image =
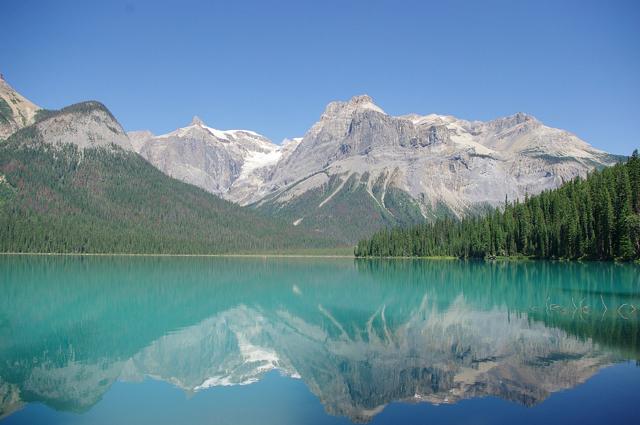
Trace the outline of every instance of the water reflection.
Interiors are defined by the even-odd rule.
[[[210,387],[251,384],[273,369],[302,381],[320,400],[329,413],[348,417],[355,422],[366,422],[392,401],[454,403],[460,399],[493,395],[529,406],[543,401],[550,393],[583,383],[604,365],[640,357],[639,323],[640,283],[637,265],[554,263],[493,263],[445,261],[266,260],[258,259],[61,257],[1,257],[0,266],[2,297],[0,301],[0,415],[7,415],[29,402],[42,402],[58,410],[83,412],[98,402],[116,380],[137,381],[150,377],[172,383],[190,393]]]

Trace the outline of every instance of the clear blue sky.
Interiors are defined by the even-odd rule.
[[[301,136],[315,122],[329,101],[367,92],[387,113],[444,113],[464,118],[485,120],[522,111],[533,114],[546,123],[572,131],[599,148],[624,155],[639,145],[640,101],[640,1],[386,1],[220,1],[63,1],[1,0],[0,5],[0,70],[15,88],[43,107],[56,108],[92,98],[106,103],[127,130],[150,129],[157,134],[183,126],[196,114],[217,129],[250,128],[278,142],[285,137]]]

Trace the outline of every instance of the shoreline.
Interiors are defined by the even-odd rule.
[[[606,259],[600,259],[580,258],[576,259],[558,258],[542,258],[522,256],[500,256],[493,258],[458,257],[450,256],[434,256],[430,257],[404,256],[397,256],[375,257],[371,256],[359,257],[353,257],[357,259],[384,259],[388,260],[393,259],[399,260],[404,259],[418,259],[441,260],[477,261],[488,262],[530,262],[543,261],[554,262],[577,263],[605,263],[628,264],[640,264],[640,259],[634,260]]]
[[[110,256],[133,257],[225,257],[230,258],[234,257],[245,258],[262,258],[266,257],[275,258],[348,258],[355,259],[355,256],[332,254],[323,255],[319,254],[276,254],[272,253],[264,254],[177,254],[155,253],[57,253],[35,252],[0,252],[0,255],[15,256],[25,255],[38,256]]]
[[[640,264],[640,260],[627,261],[613,260],[573,259],[544,259],[528,257],[497,257],[492,259],[470,258],[462,258],[451,256],[437,256],[415,257],[410,256],[368,257],[357,257],[353,255],[327,254],[279,254],[275,253],[255,254],[244,254],[240,253],[232,254],[177,254],[155,253],[58,253],[36,252],[0,252],[0,256],[73,256],[96,257],[182,257],[237,258],[283,258],[336,259],[371,260],[416,260],[463,261],[504,262],[531,262],[542,261],[584,263],[602,262]]]
[[[230,254],[178,254],[156,253],[70,253],[26,252],[0,252],[0,256],[4,255],[9,256],[19,256],[23,255],[27,256],[88,256],[103,257],[110,256],[133,257],[208,257],[231,258],[325,258],[346,259],[369,260],[464,260],[458,257],[450,256],[402,257],[357,257],[353,255],[327,254],[280,254],[276,253],[254,254],[246,254],[240,253]]]

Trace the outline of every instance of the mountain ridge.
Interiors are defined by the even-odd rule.
[[[591,170],[615,164],[620,158],[595,148],[568,131],[547,126],[533,116],[523,112],[483,122],[459,119],[450,115],[427,114],[388,115],[369,95],[359,95],[347,100],[330,102],[319,118],[302,137],[287,140],[280,145],[251,130],[220,130],[210,126],[196,115],[188,125],[158,136],[149,130],[126,132],[104,105],[92,100],[53,112],[40,109],[33,113],[33,128],[50,144],[72,143],[81,148],[115,144],[127,151],[135,152],[168,176],[199,187],[219,197],[312,232],[351,244],[384,227],[410,225],[447,216],[460,218],[503,204],[505,199],[520,199],[560,185],[578,176],[584,177]]]
[[[244,204],[247,199],[260,191],[267,173],[266,169],[278,162],[289,150],[284,146],[276,145],[264,136],[250,130],[219,130],[209,126],[196,116],[189,125],[161,135],[153,135],[149,130],[129,132],[129,136],[137,152],[160,170],[171,176],[195,185],[233,202]]]
[[[614,164],[618,158],[590,146],[569,132],[545,126],[528,114],[520,113],[486,122],[460,120],[452,116],[428,115],[391,116],[372,106],[370,96],[358,96],[349,101],[331,103],[320,118],[306,134],[296,150],[272,172],[270,195],[257,202],[256,207],[290,220],[311,223],[311,227],[333,225],[335,235],[348,231],[340,222],[346,217],[332,212],[349,209],[346,199],[339,203],[338,191],[346,190],[358,194],[364,209],[360,211],[375,223],[371,226],[366,226],[360,234],[391,224],[404,225],[447,215],[461,217],[490,206],[500,205],[506,197],[514,199],[555,187],[579,175],[584,176],[591,169]],[[388,201],[402,207],[387,208]],[[390,193],[396,199],[386,199]],[[329,211],[321,211],[325,205]]]
[[[59,111],[44,111],[33,124],[17,131],[0,144],[0,252],[126,253],[216,254],[313,247],[336,246],[334,242],[219,198],[196,187],[171,178],[150,164],[135,152],[124,130],[105,106],[98,102],[91,101],[69,106]]]
[[[327,233],[350,244],[382,227],[412,224],[445,216],[462,217],[503,203],[505,198],[514,199],[555,187],[577,176],[584,176],[592,169],[614,164],[619,158],[592,147],[568,131],[547,126],[530,114],[521,112],[487,121],[468,121],[449,115],[427,114],[389,115],[367,95],[357,95],[346,101],[335,101],[328,104],[317,122],[294,145],[279,146],[264,137],[265,148],[270,152],[270,161],[253,161],[254,153],[240,148],[253,133],[245,131],[243,137],[230,139],[227,132],[208,127],[202,121],[160,136],[146,137],[138,152],[153,164],[168,174],[242,205],[246,205],[310,230]],[[206,128],[210,133],[200,137],[187,128]],[[203,156],[217,158],[215,167],[200,161]],[[235,144],[238,152],[232,158],[228,154]],[[143,133],[131,132],[132,141]],[[223,146],[221,140],[231,142]]]

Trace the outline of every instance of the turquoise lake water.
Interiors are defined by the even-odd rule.
[[[309,424],[390,423],[416,424],[637,423],[637,406],[640,402],[640,266],[630,264],[542,262],[469,262],[465,261],[160,257],[0,256],[0,424]]]

